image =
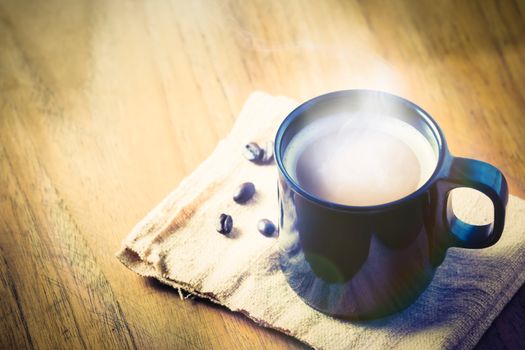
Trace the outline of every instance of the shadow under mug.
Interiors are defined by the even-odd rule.
[[[383,92],[367,90],[346,90],[325,94],[303,103],[289,114],[278,129],[275,142],[275,156],[278,167],[279,239],[279,259],[281,268],[290,286],[307,304],[324,313],[350,319],[369,319],[385,316],[407,307],[423,292],[433,278],[435,270],[442,262],[449,247],[482,248],[490,246],[497,242],[503,231],[508,193],[507,183],[502,173],[492,165],[476,160],[454,157],[449,153],[442,131],[430,115],[416,105],[402,98]],[[407,196],[389,203],[370,206],[351,206],[334,203],[310,194],[291,177],[283,162],[284,153],[293,136],[316,119],[335,114],[360,111],[386,113],[411,125],[423,135],[433,148],[438,158],[433,174],[419,189]],[[492,200],[494,211],[494,222],[486,225],[470,225],[454,216],[449,198],[450,191],[458,187],[469,187],[482,192]]]

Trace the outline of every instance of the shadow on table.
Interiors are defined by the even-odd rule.
[[[190,302],[194,304],[198,303],[200,305],[222,312],[227,312],[241,322],[245,324],[256,325],[256,324],[240,313],[233,312],[226,307],[222,305],[215,303],[208,299],[193,295],[189,296],[189,292],[182,291],[183,296],[187,297],[186,302]],[[286,339],[287,343],[291,345],[290,348],[299,349],[299,348],[306,349],[310,349],[312,348],[293,337],[274,329],[265,327],[260,327],[266,332],[271,335]],[[154,289],[159,292],[173,294],[173,297],[180,298],[178,291],[170,286],[162,283],[156,279],[148,276],[145,280],[145,284],[149,287]]]

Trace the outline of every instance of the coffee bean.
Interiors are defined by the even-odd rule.
[[[264,235],[268,237],[272,236],[275,232],[276,231],[276,227],[273,223],[273,222],[267,219],[262,219],[258,221],[257,227],[259,232]]]
[[[265,145],[262,158],[261,159],[261,163],[266,164],[270,163],[273,159],[274,154],[273,149],[274,149],[272,141],[267,141]]]
[[[244,157],[250,161],[255,162],[256,162],[260,161],[263,156],[264,152],[257,143],[253,142],[249,143],[245,145],[244,154],[243,152]]]
[[[223,213],[219,216],[216,227],[217,232],[221,233],[222,234],[228,234],[232,231],[233,225],[233,220],[231,216]]]
[[[249,182],[245,182],[240,185],[237,190],[234,196],[233,195],[233,200],[238,203],[241,204],[245,203],[252,198],[255,193],[255,187],[253,183]]]

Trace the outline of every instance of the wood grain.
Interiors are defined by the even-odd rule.
[[[492,162],[506,174],[512,193],[525,198],[525,1],[298,1],[58,1],[1,0],[0,13],[0,348],[156,348],[296,349],[305,347],[291,338],[257,326],[241,316],[201,301],[182,301],[170,289],[132,274],[113,257],[130,228],[201,162],[228,131],[247,96],[254,88],[303,100],[331,90],[354,88],[377,88],[405,96],[427,109],[443,127],[452,153]],[[478,348],[525,348],[525,287],[520,290],[482,339]]]

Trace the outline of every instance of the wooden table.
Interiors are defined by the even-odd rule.
[[[244,317],[201,301],[181,301],[171,289],[132,274],[113,257],[121,241],[135,224],[206,157],[227,133],[247,96],[254,88],[303,100],[328,91],[352,88],[379,88],[407,97],[427,109],[441,124],[454,154],[486,160],[504,171],[512,193],[525,198],[525,1],[517,1],[219,1],[38,1],[0,0],[0,348],[190,348],[205,349],[304,348],[302,344],[276,332],[258,327]],[[525,347],[525,287],[520,290],[482,339],[478,348]]]

